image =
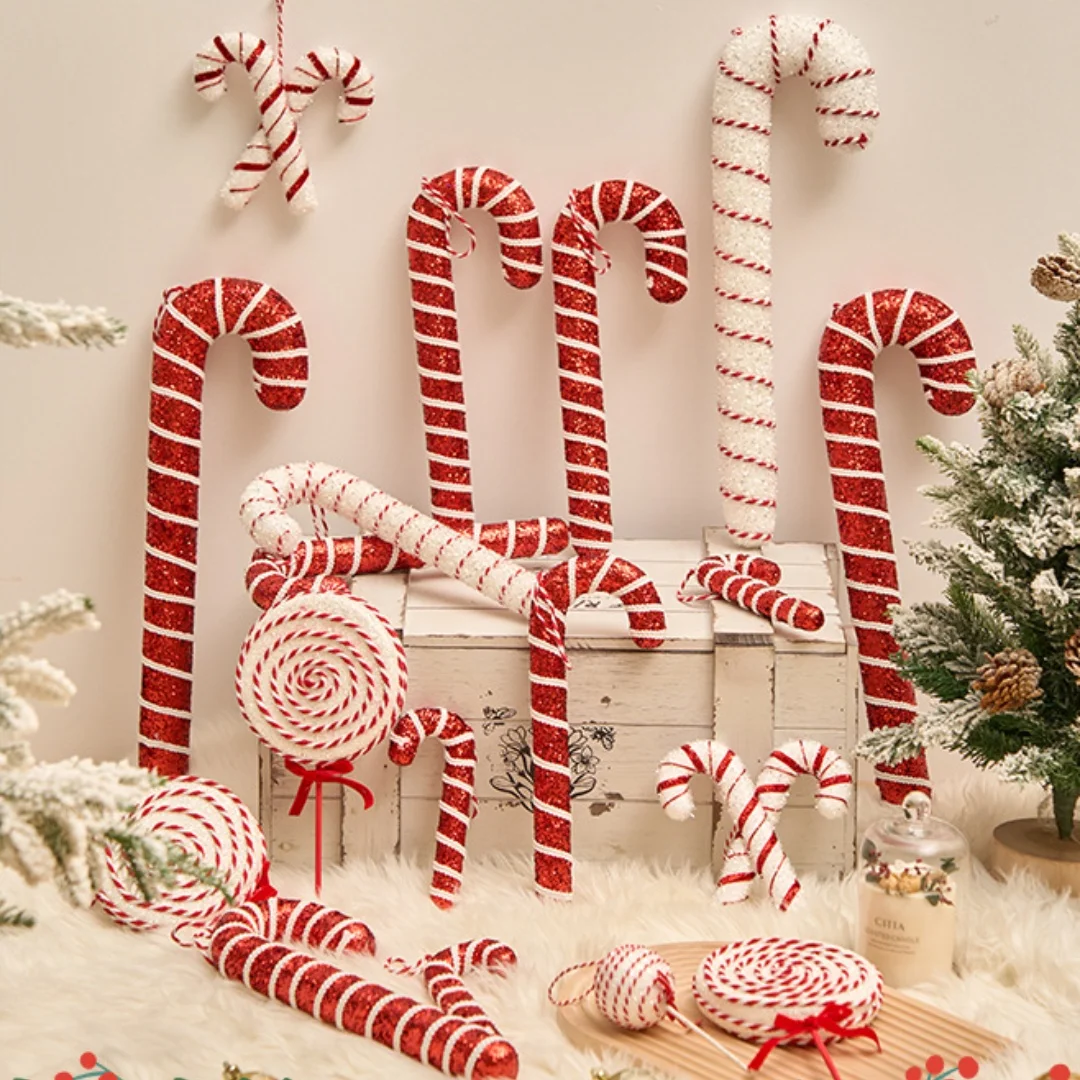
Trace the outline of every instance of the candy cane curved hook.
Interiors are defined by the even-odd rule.
[[[241,278],[214,278],[167,292],[155,321],[149,426],[144,611],[139,736],[139,763],[169,777],[187,772],[190,736],[202,416],[206,358],[211,345],[222,336],[235,333],[250,344],[256,391],[262,404],[279,411],[298,406],[306,390],[308,355],[304,331],[299,315],[288,300],[270,286]]]
[[[410,210],[406,232],[413,317],[431,495],[433,518],[460,531],[473,531],[475,522],[464,388],[462,376],[452,259],[471,253],[476,240],[469,226],[470,244],[464,253],[453,250],[450,241],[451,224],[468,208],[483,209],[495,219],[499,234],[501,263],[505,280],[518,290],[536,286],[542,274],[542,245],[538,217],[534,202],[520,183],[501,171],[485,167],[466,167],[448,171],[424,183]]]
[[[576,598],[592,593],[606,593],[619,599],[629,616],[631,635],[638,648],[656,648],[662,644],[666,623],[658,592],[645,573],[624,559],[604,555],[573,558],[541,574],[537,592],[549,601],[548,605],[534,604],[529,625],[530,665],[530,708],[532,729],[534,858],[536,892],[556,898],[569,899],[573,892],[571,844],[571,784],[567,706],[566,614]]]
[[[953,309],[935,297],[915,290],[888,289],[862,295],[835,309],[820,342],[818,367],[822,413],[849,607],[858,642],[860,671],[870,729],[912,722],[916,715],[914,690],[909,681],[900,676],[891,658],[897,649],[888,608],[901,600],[876,414],[873,363],[882,349],[895,344],[905,346],[916,358],[925,395],[934,411],[953,416],[971,409],[975,398],[967,377],[975,368],[975,356],[965,327]],[[894,766],[875,765],[878,788],[885,802],[899,803],[913,787],[927,788],[928,773],[924,753]]]
[[[770,140],[772,128],[772,98],[782,78],[806,76],[814,89],[819,130],[827,148],[858,150],[866,147],[878,117],[876,84],[866,51],[856,38],[832,20],[774,15],[764,22],[734,33],[719,60],[714,93],[712,156],[718,392],[718,444],[720,455],[720,488],[728,531],[737,543],[754,547],[772,539],[776,507],[776,461],[773,386],[771,295],[771,207]]]
[[[637,226],[644,239],[647,290],[654,300],[668,304],[684,297],[687,287],[686,233],[680,215],[670,200],[651,186],[628,180],[607,180],[573,192],[555,224],[552,247],[555,324],[558,349],[571,542],[579,555],[605,553],[613,539],[609,467],[602,377],[596,278],[607,267],[597,262],[598,232],[607,223],[624,221]]]

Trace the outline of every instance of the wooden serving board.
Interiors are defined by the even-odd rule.
[[[843,1080],[901,1080],[912,1065],[922,1067],[928,1055],[939,1054],[950,1067],[967,1054],[982,1063],[1011,1044],[1008,1040],[893,990],[886,989],[884,1004],[874,1024],[883,1048],[878,1054],[867,1039],[847,1040],[828,1046]],[[569,1039],[582,1049],[616,1051],[634,1057],[646,1065],[688,1080],[735,1080],[746,1076],[736,1065],[698,1036],[665,1023],[644,1032],[625,1031],[609,1023],[597,1010],[591,996],[576,1004],[559,1008],[558,1023]],[[722,942],[694,942],[651,946],[668,960],[675,973],[678,1009],[691,1020],[703,1022],[692,996],[692,978],[702,958]],[[759,1074],[764,1080],[830,1080],[827,1068],[816,1048],[780,1047],[772,1052]],[[704,1020],[706,1030],[748,1064],[758,1047],[726,1034]],[[593,978],[591,968],[568,975],[558,988],[561,996],[568,998],[584,991]]]

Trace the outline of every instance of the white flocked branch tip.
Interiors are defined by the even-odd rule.
[[[64,302],[39,303],[0,293],[0,344],[21,348],[27,348],[38,345],[98,347],[115,346],[125,341],[127,326],[120,320],[108,314],[104,309],[70,305]]]

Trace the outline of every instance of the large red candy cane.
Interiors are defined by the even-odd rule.
[[[466,1078],[517,1077],[518,1057],[512,1045],[486,1025],[473,1023],[357,976],[282,943],[297,940],[282,913],[275,911],[271,903],[246,904],[221,916],[211,927],[205,957],[221,974],[270,999],[277,999],[340,1029],[363,1035],[449,1074]],[[355,937],[349,951],[370,952],[367,939]]]
[[[194,80],[197,91],[208,101],[217,101],[227,91],[226,68],[233,63],[240,63],[246,70],[259,110],[261,135],[268,147],[270,156],[276,166],[290,210],[299,214],[312,209],[318,204],[300,137],[296,115],[289,103],[280,59],[265,40],[251,33],[233,32],[214,37],[199,50],[194,61]],[[265,168],[261,163],[258,132],[221,191],[223,199],[236,209],[244,206],[259,183]]]
[[[975,399],[967,379],[976,364],[969,336],[955,311],[935,297],[915,290],[888,289],[862,295],[835,309],[821,340],[818,366],[823,420],[849,607],[858,642],[862,684],[870,729],[912,722],[916,714],[914,689],[897,671],[891,658],[897,649],[888,608],[901,600],[876,415],[873,362],[882,349],[895,344],[906,346],[917,360],[923,388],[930,406],[941,414],[958,415],[970,409]],[[894,766],[876,765],[877,783],[884,801],[898,804],[913,787],[927,789],[928,773],[924,753]]]
[[[169,777],[187,772],[190,736],[203,389],[207,352],[218,337],[237,333],[251,345],[256,391],[262,404],[276,410],[292,409],[304,398],[307,375],[307,345],[301,319],[288,300],[267,285],[244,279],[219,277],[167,292],[155,323],[149,428],[142,687],[140,702],[140,764]]]
[[[637,226],[644,239],[647,289],[654,300],[668,304],[684,297],[687,287],[686,233],[680,215],[669,199],[652,187],[630,180],[607,180],[573,192],[555,224],[552,248],[555,321],[558,350],[571,541],[578,555],[606,553],[613,539],[609,465],[601,364],[596,274],[606,271],[608,264],[596,262],[600,249],[596,235],[605,224],[622,220]]]
[[[770,137],[772,129],[772,98],[782,78],[806,76],[815,92],[819,131],[827,147],[856,151],[866,146],[878,116],[875,75],[860,41],[831,20],[774,15],[765,22],[734,32],[719,61],[714,93],[712,156],[715,266],[715,320],[719,390],[718,442],[720,455],[720,488],[728,531],[736,542],[753,547],[772,539],[776,506],[776,464],[771,311],[771,210]]]
[[[476,744],[471,726],[458,715],[443,708],[422,708],[404,713],[394,725],[389,753],[390,760],[401,767],[412,764],[424,738],[436,738],[442,743],[445,757],[430,897],[437,906],[446,909],[455,905],[461,885],[468,830],[476,808],[475,793]]]
[[[542,244],[536,205],[520,183],[504,173],[485,167],[466,167],[447,172],[424,183],[409,212],[407,235],[414,329],[431,491],[432,515],[439,522],[470,533],[474,528],[473,493],[452,264],[452,258],[470,254],[476,242],[470,228],[470,246],[462,253],[452,248],[450,241],[451,224],[468,208],[485,209],[497,221],[504,278],[518,290],[536,286],[542,274]]]
[[[656,790],[664,812],[674,820],[683,821],[693,816],[694,804],[689,787],[692,776],[700,773],[713,778],[720,800],[733,816],[733,827],[742,837],[751,854],[755,871],[765,882],[770,897],[779,910],[786,910],[798,895],[800,886],[791,863],[782,848],[773,823],[759,799],[756,788],[740,758],[724,744],[715,740],[699,740],[682,746],[670,752],[658,766]]]
[[[774,827],[787,803],[794,780],[800,775],[813,776],[817,782],[815,806],[825,818],[840,818],[849,808],[853,790],[852,769],[837,752],[813,740],[797,739],[785,744],[774,751],[766,761],[756,781],[756,795]],[[725,904],[740,902],[748,898],[755,874],[753,862],[741,833],[735,828],[729,836],[717,889],[718,898]]]
[[[571,785],[567,699],[566,613],[577,598],[590,593],[606,593],[619,599],[628,613],[632,638],[640,648],[656,648],[662,644],[666,623],[656,587],[640,569],[623,559],[609,555],[576,557],[541,574],[538,593],[551,602],[533,606],[529,627],[530,663],[530,706],[532,729],[533,778],[534,870],[537,893],[568,900],[573,894],[571,842]]]

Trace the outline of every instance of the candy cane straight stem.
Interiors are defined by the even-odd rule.
[[[670,200],[654,188],[631,180],[607,180],[573,192],[555,224],[552,248],[555,321],[558,350],[571,541],[578,555],[606,553],[613,539],[610,482],[600,348],[597,290],[597,233],[609,222],[624,221],[636,226],[644,238],[647,288],[654,300],[668,304],[684,297],[687,287],[686,233],[679,214]]]
[[[219,277],[166,293],[155,324],[149,426],[144,612],[139,735],[139,763],[168,777],[187,773],[190,736],[203,393],[207,354],[214,341],[227,334],[236,333],[251,345],[256,392],[263,405],[276,410],[292,409],[303,399],[307,376],[307,351],[304,331],[298,313],[283,296],[266,285],[244,279]]]
[[[474,524],[473,492],[453,274],[450,229],[454,217],[469,208],[483,209],[493,216],[498,227],[503,274],[509,284],[521,290],[538,284],[542,271],[542,243],[537,212],[531,197],[517,181],[496,169],[469,167],[449,171],[426,183],[409,211],[407,238],[415,339],[431,491],[432,517],[460,531],[472,532]]]
[[[912,722],[916,715],[914,687],[898,673],[892,658],[897,649],[888,608],[900,602],[899,582],[877,422],[873,369],[874,358],[888,345],[905,345],[917,360],[924,392],[931,407],[941,414],[956,415],[969,410],[975,399],[966,377],[976,367],[970,339],[956,312],[937,298],[914,290],[888,289],[865,294],[836,309],[821,339],[818,365],[822,413],[849,607],[858,643],[861,679],[870,729]],[[928,772],[923,752],[897,766],[876,766],[878,788],[885,801],[898,804],[913,787],[927,789]]]
[[[532,723],[534,860],[536,890],[541,894],[564,899],[572,897],[571,814],[571,777],[569,759],[569,725],[567,717],[567,660],[565,648],[565,617],[573,601],[584,594],[602,592],[619,598],[628,612],[633,639],[640,648],[659,647],[666,625],[659,597],[654,585],[642,571],[625,560],[609,555],[578,557],[561,564],[541,575],[537,593],[550,603],[533,605],[529,627],[530,663],[530,706]]]
[[[475,783],[476,745],[472,728],[460,716],[445,709],[422,708],[404,713],[394,726],[389,753],[390,761],[402,766],[411,765],[425,737],[438,739],[443,745],[444,764],[430,895],[434,904],[445,909],[454,906],[460,890],[465,859],[467,834],[476,805],[474,790]]]
[[[735,32],[719,60],[714,93],[712,160],[718,391],[718,444],[720,455],[720,486],[727,529],[737,543],[756,547],[772,538],[776,509],[775,410],[773,400],[773,335],[771,313],[771,245],[772,213],[770,151],[773,96],[782,78],[806,76],[815,92],[819,130],[826,146],[846,150],[861,150],[867,143],[878,116],[874,73],[863,47],[851,34],[830,20],[773,15],[766,22]]]

